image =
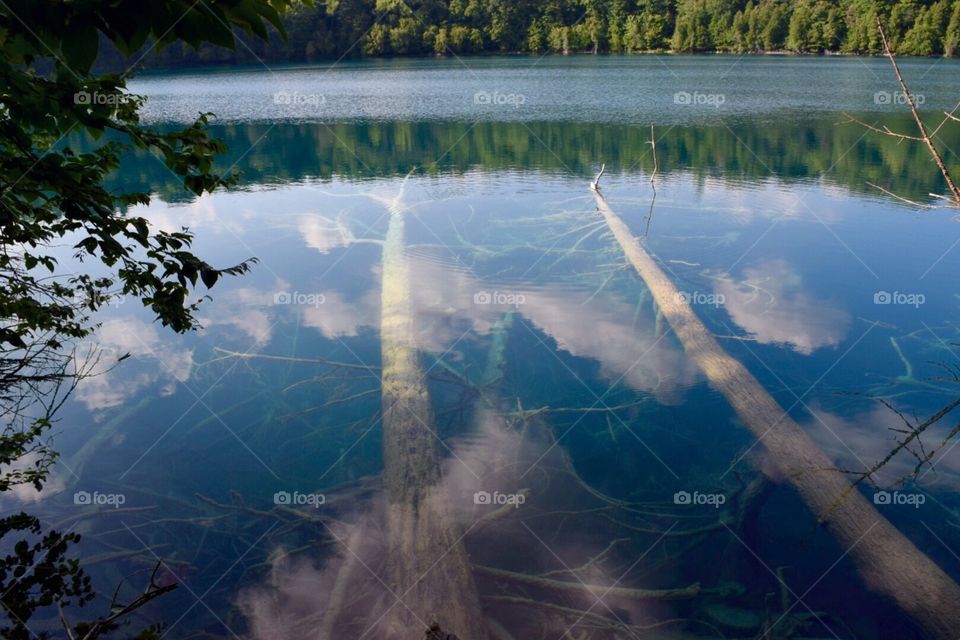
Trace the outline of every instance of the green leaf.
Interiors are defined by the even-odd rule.
[[[219,277],[219,272],[215,270],[211,269],[201,269],[200,274],[201,279],[208,289],[213,287],[217,281]]]
[[[61,41],[61,51],[64,63],[76,73],[81,74],[88,72],[96,58],[99,45],[99,37],[97,29],[91,24],[82,24],[78,25],[71,25],[66,31]]]

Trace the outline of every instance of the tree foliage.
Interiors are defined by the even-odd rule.
[[[879,15],[888,24],[895,52],[913,55],[956,55],[960,20],[960,0],[550,0],[539,2],[532,0],[331,0],[314,8],[300,6],[281,20],[290,39],[248,40],[235,51],[208,45],[192,51],[180,43],[144,59],[151,66],[240,62],[304,61],[341,56],[442,55],[490,52],[520,52],[543,53],[602,52],[629,53],[672,50],[678,52],[718,51],[742,53],[768,51],[874,53],[881,51],[874,20]],[[101,62],[114,67],[124,63],[124,57],[116,53]]]
[[[212,161],[226,148],[206,130],[211,114],[200,114],[192,125],[179,130],[158,131],[141,125],[139,115],[143,99],[126,91],[127,72],[98,73],[91,70],[104,44],[126,56],[142,55],[171,45],[234,47],[237,33],[255,39],[285,32],[280,12],[291,3],[284,0],[121,0],[70,2],[53,0],[8,0],[0,5],[0,307],[0,413],[5,421],[0,438],[0,492],[27,483],[40,490],[57,455],[44,439],[58,409],[76,381],[88,373],[91,360],[77,356],[78,345],[95,330],[94,313],[119,294],[143,301],[159,322],[181,333],[196,328],[195,310],[204,297],[198,290],[212,288],[221,277],[247,272],[252,260],[225,267],[212,266],[191,251],[193,236],[187,229],[171,232],[154,229],[147,219],[129,214],[130,206],[150,202],[150,192],[122,192],[109,188],[109,177],[118,169],[122,155],[133,151],[151,154],[191,193],[200,194],[233,184],[237,176],[216,174]],[[34,638],[27,624],[39,608],[88,602],[93,591],[77,562],[67,557],[68,547],[79,539],[77,535],[42,530],[40,521],[25,513],[0,520],[0,548],[8,551],[0,561],[0,606],[9,623],[0,626],[3,638]],[[74,626],[73,637],[97,638],[117,627],[114,617]],[[71,246],[77,263],[91,265],[88,273],[61,262],[54,247]],[[68,142],[78,135],[100,142],[80,150]]]

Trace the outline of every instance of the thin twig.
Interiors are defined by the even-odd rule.
[[[651,124],[650,131],[651,129],[651,136],[649,142],[647,143],[651,145],[654,165],[652,175],[651,173],[650,180],[651,184],[653,183],[658,173],[658,163],[656,151],[656,140],[655,136],[654,125]]]
[[[884,47],[884,51],[891,63],[904,95],[906,102],[910,109],[921,135],[921,139],[925,143],[941,172],[953,197],[954,204],[960,207],[960,191],[953,179],[942,158],[940,153],[934,144],[920,115],[909,89],[902,76],[900,69],[890,48],[889,42],[884,31],[881,19],[877,16],[877,25]]]
[[[902,201],[906,203],[917,207],[930,209],[935,208],[930,205],[925,204],[914,201],[898,195],[882,187],[873,183],[867,182],[866,184],[877,189],[882,192],[894,198]]]
[[[600,187],[600,179],[605,171],[605,164],[602,164],[601,169],[595,179],[591,184],[591,188],[596,191],[599,191]]]
[[[644,233],[644,237],[648,237],[652,220],[657,194],[655,183],[655,179],[658,173],[658,162],[656,150],[656,142],[654,126],[651,123],[651,136],[648,142],[651,146],[654,166],[653,171],[650,177],[650,182],[653,193],[650,204]]]

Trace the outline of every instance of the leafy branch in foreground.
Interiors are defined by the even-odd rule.
[[[30,536],[15,543],[10,553],[0,559],[0,582],[5,590],[0,601],[10,623],[0,628],[0,636],[14,640],[26,640],[33,635],[27,626],[37,609],[53,605],[66,606],[74,603],[81,606],[91,600],[94,595],[89,578],[83,575],[78,561],[67,557],[68,546],[79,541],[78,534],[53,531],[43,534],[40,521],[35,517],[22,513],[0,519],[0,536],[5,537],[11,533]]]
[[[238,176],[216,172],[213,162],[226,146],[208,135],[209,114],[199,114],[193,124],[179,131],[161,132],[142,125],[139,114],[145,99],[126,90],[127,72],[96,75],[90,71],[103,41],[129,55],[145,47],[156,50],[176,41],[195,48],[205,43],[234,47],[236,32],[265,38],[271,25],[282,32],[280,14],[293,0],[114,0],[99,2],[66,2],[51,0],[8,0],[0,4],[0,364],[0,492],[27,483],[40,491],[58,454],[45,439],[57,411],[76,384],[91,372],[98,359],[96,351],[77,357],[81,342],[96,329],[94,314],[120,294],[140,299],[159,322],[179,333],[196,329],[198,305],[206,298],[196,289],[213,287],[222,277],[247,273],[255,258],[227,267],[215,267],[191,251],[194,237],[186,227],[174,232],[155,229],[147,219],[130,213],[131,207],[150,203],[150,192],[118,193],[107,187],[107,178],[121,167],[121,158],[134,151],[151,153],[195,196],[233,185]],[[68,547],[80,539],[75,533],[43,532],[40,521],[26,513],[0,520],[0,580],[0,607],[9,621],[0,634],[11,639],[34,637],[27,624],[38,610],[88,603],[93,590],[77,561],[67,557]],[[126,606],[115,599],[109,616],[66,628],[70,637],[90,640],[116,629],[119,618],[174,587],[156,585],[152,576],[146,591]],[[94,142],[78,152],[65,141],[78,138]],[[64,264],[70,250],[74,259]]]
[[[27,626],[38,610],[56,605],[66,636],[71,640],[96,640],[117,629],[125,616],[175,588],[175,583],[163,585],[157,582],[160,562],[154,569],[143,592],[126,604],[120,601],[121,584],[114,593],[107,614],[91,622],[69,623],[63,608],[73,605],[82,606],[91,602],[95,595],[90,579],[82,570],[77,559],[69,558],[67,554],[70,545],[79,542],[80,536],[74,533],[63,533],[56,531],[43,532],[40,520],[23,512],[0,519],[0,537],[13,533],[28,536],[16,543],[8,554],[0,559],[0,582],[5,590],[2,600],[2,607],[10,623],[0,628],[0,636],[10,640],[31,640],[40,637]],[[158,627],[151,627],[134,637],[143,640],[155,638]]]

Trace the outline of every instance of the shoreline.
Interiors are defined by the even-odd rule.
[[[589,51],[536,53],[519,51],[513,52],[490,51],[461,54],[439,54],[364,56],[333,58],[296,59],[190,63],[175,65],[142,66],[135,75],[194,70],[241,68],[253,66],[259,67],[301,65],[320,65],[343,62],[351,63],[408,60],[426,60],[472,58],[518,58],[525,57],[539,59],[550,57],[571,58],[590,57],[619,58],[668,56],[673,57],[716,57],[725,56],[743,58],[883,58],[883,53],[852,53],[837,51],[809,52],[798,52],[787,50],[756,51],[745,53],[718,50],[712,51],[680,52],[669,50],[647,50],[635,52],[593,52]],[[960,56],[948,56],[942,55],[920,56],[898,55],[897,59],[908,60],[960,60]]]

